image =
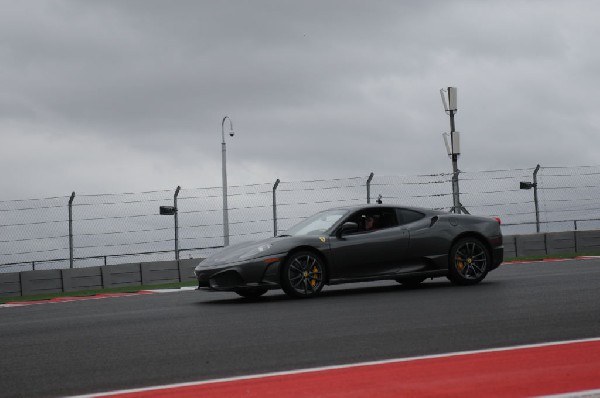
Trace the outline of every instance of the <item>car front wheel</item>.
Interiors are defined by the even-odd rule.
[[[326,273],[323,260],[318,254],[308,251],[303,251],[292,254],[286,261],[282,269],[282,288],[285,293],[293,297],[312,297],[318,295],[323,287],[325,282]]]
[[[478,283],[486,277],[491,258],[487,248],[479,239],[467,237],[459,240],[451,248],[449,256],[449,278],[453,283],[461,285],[472,285]]]

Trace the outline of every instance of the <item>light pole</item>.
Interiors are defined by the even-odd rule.
[[[229,224],[228,215],[227,192],[227,182],[226,159],[226,146],[224,128],[225,121],[229,119],[229,125],[230,127],[229,134],[232,138],[234,135],[233,127],[231,119],[226,115],[222,120],[222,179],[223,201],[223,226],[224,246],[229,246]]]
[[[460,202],[459,180],[458,176],[460,172],[458,168],[458,158],[460,154],[460,133],[455,130],[455,125],[454,118],[457,111],[457,87],[449,87],[446,89],[441,89],[440,92],[445,111],[450,117],[450,145],[448,142],[448,133],[443,133],[448,155],[452,159],[453,173],[452,181],[453,203],[452,212],[460,214],[462,212],[469,215],[469,213]],[[448,96],[448,102],[446,102],[445,92]]]
[[[277,179],[274,184],[273,189],[273,217],[274,233],[274,237],[277,237],[277,210],[276,191],[278,186],[280,182],[280,179]]]
[[[366,184],[367,190],[367,204],[369,204],[371,203],[370,199],[371,195],[370,193],[371,183],[374,176],[374,174],[372,171],[369,176]]]

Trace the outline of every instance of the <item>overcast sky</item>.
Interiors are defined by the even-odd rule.
[[[600,53],[598,49],[600,1],[259,1],[131,1],[0,0],[0,196],[1,200],[100,193],[134,192],[165,189],[221,186],[221,120],[227,114],[233,122],[235,137],[226,137],[230,185],[357,176],[429,174],[452,171],[441,134],[449,129],[449,119],[442,107],[439,90],[448,86],[458,87],[457,129],[463,136],[459,169],[470,171],[551,166],[600,164]]]

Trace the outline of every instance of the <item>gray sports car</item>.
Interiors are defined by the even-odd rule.
[[[444,277],[459,285],[473,285],[484,279],[488,272],[498,267],[503,262],[503,240],[498,219],[456,214],[420,208],[384,205],[368,205],[357,207],[335,208],[320,212],[304,220],[281,235],[257,242],[241,243],[224,248],[205,259],[194,269],[201,290],[233,291],[244,297],[258,297],[271,289],[282,288],[288,295],[296,297],[310,297],[318,295],[324,286],[342,283],[381,280],[395,280],[406,285],[418,285],[427,278]]]

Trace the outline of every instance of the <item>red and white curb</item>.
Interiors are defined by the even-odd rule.
[[[573,258],[548,258],[537,260],[519,260],[503,262],[502,264],[508,264],[506,265],[515,264],[528,264],[533,263],[556,262],[561,262],[577,260],[588,260],[599,259],[600,256],[578,256]]]
[[[20,307],[34,305],[52,304],[59,303],[78,301],[96,300],[100,299],[120,297],[126,297],[144,295],[165,293],[180,292],[197,289],[194,287],[183,287],[178,289],[168,289],[146,290],[129,293],[113,293],[99,294],[91,296],[82,296],[60,297],[44,300],[22,301],[9,302],[4,304],[0,304],[0,308]]]
[[[135,397],[139,398],[188,397],[218,398],[233,397],[249,397],[276,398],[280,397],[317,398],[375,397],[382,398],[405,397],[432,397],[436,396],[453,397],[591,397],[600,395],[600,338],[586,339],[471,351],[315,368],[158,386],[85,395],[77,397]]]

